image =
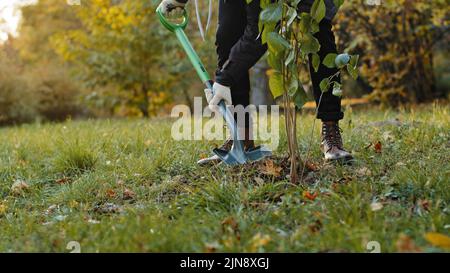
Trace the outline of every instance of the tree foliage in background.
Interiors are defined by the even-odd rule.
[[[435,45],[449,31],[450,7],[448,0],[435,0],[431,1],[415,0],[383,0],[379,6],[367,5],[366,1],[358,0],[349,0],[347,4],[342,8],[336,26],[340,40],[345,43],[351,42],[348,50],[359,52],[362,56],[361,75],[374,90],[369,96],[372,100],[391,105],[396,105],[400,103],[418,103],[427,101],[445,95],[437,91],[434,64],[436,49]]]
[[[78,100],[82,91],[78,83],[72,80],[70,73],[70,67],[59,59],[50,44],[49,40],[51,36],[60,31],[76,28],[80,25],[73,12],[66,3],[58,0],[41,0],[35,5],[29,5],[21,8],[22,18],[19,29],[20,36],[16,38],[11,36],[0,48],[0,100],[2,106],[0,110],[0,124],[15,124],[37,120],[63,120],[69,117],[76,117],[83,113]]]
[[[162,105],[169,97],[165,90],[169,90],[174,80],[159,67],[171,56],[164,52],[166,45],[166,37],[160,31],[160,26],[154,15],[157,1],[146,1],[126,0],[122,1],[100,0],[92,0],[80,6],[77,11],[77,16],[82,23],[83,27],[61,33],[53,37],[53,43],[59,54],[67,61],[76,65],[78,78],[86,86],[94,91],[89,98],[104,107],[108,105],[119,111],[125,111],[124,115],[133,115],[133,113],[147,117],[151,114],[151,102]],[[98,90],[105,90],[106,93],[100,94]]]
[[[32,121],[35,114],[35,101],[29,96],[26,82],[23,78],[19,67],[14,62],[12,56],[8,55],[6,50],[3,50],[0,54],[0,125],[7,125]]]

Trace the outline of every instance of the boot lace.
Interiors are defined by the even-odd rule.
[[[331,124],[323,123],[322,129],[323,135],[323,141],[325,141],[330,150],[332,147],[336,147],[340,149],[341,150],[343,150],[343,146],[341,134],[342,130],[337,123]]]
[[[231,139],[229,139],[225,141],[222,145],[221,147],[220,145],[220,149],[228,151],[231,150],[232,144],[233,146],[233,140]]]

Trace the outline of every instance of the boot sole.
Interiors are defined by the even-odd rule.
[[[332,163],[336,163],[344,165],[352,165],[355,160],[354,157],[350,156],[346,156],[348,157],[344,157],[335,159],[325,159],[326,162]]]

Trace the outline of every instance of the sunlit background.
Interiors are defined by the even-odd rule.
[[[36,2],[36,0],[2,0],[0,3],[0,41],[4,41],[8,39],[8,34],[15,36],[17,36],[17,30],[21,15],[19,7],[23,5],[31,4]]]

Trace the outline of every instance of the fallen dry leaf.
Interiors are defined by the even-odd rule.
[[[259,177],[255,177],[254,180],[259,186],[261,186],[265,183],[263,179]]]
[[[382,209],[383,208],[383,204],[379,202],[372,202],[370,206],[372,211],[378,211]]]
[[[25,182],[21,180],[16,180],[11,187],[11,192],[14,194],[20,194],[29,189],[29,185]]]
[[[414,241],[408,236],[402,233],[396,243],[396,247],[398,252],[405,252],[410,253],[417,252],[421,252],[421,249],[415,245]]]
[[[376,144],[375,142],[374,148],[376,153],[381,153],[382,151],[382,144],[379,140]]]
[[[58,209],[58,206],[55,204],[51,205],[46,209],[47,210],[43,213],[46,215],[49,215],[53,213],[54,212]]]
[[[444,248],[446,249],[450,249],[450,237],[449,237],[446,235],[438,233],[432,232],[425,234],[425,239],[431,244],[436,247]]]
[[[223,232],[225,233],[228,230],[233,232],[236,237],[237,240],[240,240],[240,233],[238,224],[234,217],[231,216],[226,218],[221,222]]]
[[[233,231],[234,230],[238,229],[238,224],[234,218],[234,217],[229,216],[231,217],[229,217],[225,218],[221,223],[223,227],[228,226],[232,227]]]
[[[308,227],[311,233],[316,233],[320,231],[323,225],[321,221],[318,218],[314,223],[309,225]]]
[[[55,182],[60,185],[62,185],[70,182],[70,179],[66,177],[62,177],[64,178],[57,179]]]
[[[215,253],[220,246],[217,242],[213,243],[209,243],[205,244],[206,253]]]
[[[0,203],[0,216],[4,215],[6,212],[8,208],[6,205],[7,204],[4,204]]]
[[[419,202],[422,207],[425,211],[429,211],[430,207],[430,202],[427,200],[420,200]]]
[[[315,164],[311,162],[306,162],[305,165],[308,170],[313,171],[318,171],[319,169],[319,167]]]
[[[79,203],[75,200],[71,200],[69,203],[69,207],[72,208],[74,208],[78,207]]]
[[[133,190],[128,189],[124,189],[123,194],[123,200],[130,200],[134,199],[135,195],[135,192],[131,191]]]
[[[149,146],[153,144],[153,140],[149,140],[151,139],[147,140],[144,142],[144,145],[148,147]]]
[[[303,193],[303,197],[311,201],[314,201],[318,195],[318,193],[317,192],[313,193],[311,193],[308,191],[304,191]]]
[[[278,166],[271,160],[266,160],[260,169],[263,174],[271,176],[278,177],[281,175],[282,167]]]
[[[100,222],[100,221],[93,219],[89,219],[86,221],[90,224],[99,224]]]
[[[106,192],[106,196],[109,198],[114,198],[116,196],[116,192],[112,189],[108,189]]]
[[[271,237],[268,235],[263,235],[260,233],[256,233],[258,234],[254,235],[251,241],[252,241],[252,245],[251,247],[253,252],[257,251],[258,248],[265,246],[271,241]]]
[[[361,167],[363,168],[358,169],[356,172],[357,175],[362,176],[369,176],[373,173],[366,167]]]

